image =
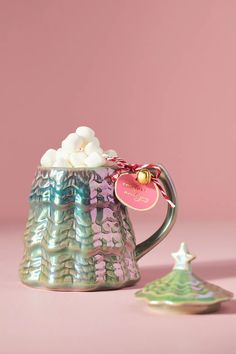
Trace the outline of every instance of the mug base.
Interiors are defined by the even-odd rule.
[[[70,285],[66,286],[61,284],[56,285],[54,284],[52,285],[44,283],[40,283],[35,281],[27,281],[23,279],[21,279],[22,283],[28,287],[51,291],[70,292],[81,292],[98,291],[113,290],[117,290],[126,287],[130,287],[136,284],[140,279],[141,278],[136,278],[138,279],[134,279],[123,282],[113,284],[109,283],[100,283],[88,285],[80,284],[82,285],[77,284],[72,286]]]

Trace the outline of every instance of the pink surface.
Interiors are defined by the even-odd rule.
[[[139,262],[142,275],[142,279],[136,286],[116,291],[105,291],[89,293],[73,293],[53,292],[29,288],[20,283],[17,273],[18,264],[22,256],[22,226],[9,228],[1,229],[0,265],[1,274],[0,311],[0,354],[53,354],[76,353],[91,354],[119,354],[123,353],[136,354],[142,353],[154,354],[158,353],[169,354],[178,353],[207,354],[234,354],[236,350],[235,332],[236,306],[235,300],[224,304],[220,312],[206,315],[160,315],[150,312],[142,301],[135,298],[134,293],[146,283],[169,272],[173,264],[170,253],[177,250],[181,241],[187,241],[191,252],[199,256],[193,263],[193,269],[196,274],[229,290],[236,292],[236,269],[235,252],[236,246],[235,233],[236,223],[178,223],[170,236],[153,251]],[[138,223],[135,228],[138,240],[142,239],[144,234],[149,233],[155,229],[154,221],[146,224]]]
[[[181,204],[179,218],[184,219],[235,218],[236,188],[229,188],[236,172],[234,153],[235,148],[236,112],[235,98],[236,84],[236,24],[235,20],[236,2],[228,0],[171,1],[107,0],[94,1],[66,0],[17,1],[0,0],[0,38],[1,48],[0,65],[1,127],[0,131],[1,171],[1,202],[4,207],[1,211],[1,221],[26,220],[28,204],[27,199],[34,173],[41,156],[47,148],[58,147],[63,137],[80,125],[90,125],[95,129],[105,148],[115,148],[121,156],[131,162],[162,162],[170,171],[176,184]]]

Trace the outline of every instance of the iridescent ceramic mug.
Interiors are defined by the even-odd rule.
[[[175,221],[177,209],[175,188],[169,174],[163,166],[158,164],[161,169],[160,179],[168,195],[176,206],[172,208],[168,205],[166,216],[162,225],[154,234],[140,244],[136,245],[134,231],[128,214],[127,207],[118,200],[114,192],[114,184],[110,178],[116,167],[104,167],[83,169],[63,168],[50,168],[38,167],[32,186],[30,197],[30,209],[24,237],[24,255],[19,271],[22,282],[27,285],[34,287],[44,287],[51,290],[72,291],[87,291],[105,289],[113,289],[132,285],[140,279],[140,273],[137,265],[137,261],[160,242],[170,231]]]

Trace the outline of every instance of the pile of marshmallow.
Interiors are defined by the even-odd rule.
[[[70,134],[62,141],[61,148],[57,149],[50,149],[45,152],[41,159],[41,165],[44,167],[52,167],[75,168],[84,168],[88,167],[93,168],[110,164],[106,161],[106,157],[117,156],[116,151],[111,149],[105,151],[101,148],[100,143],[94,132],[90,127],[82,126],[77,128],[76,132]]]

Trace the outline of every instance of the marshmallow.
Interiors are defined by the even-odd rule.
[[[98,142],[95,140],[92,141],[87,144],[86,145],[84,149],[85,153],[88,155],[95,151],[97,151],[101,148],[99,146],[99,142]]]
[[[82,127],[78,127],[76,131],[76,134],[82,137],[88,142],[90,142],[95,136],[95,135],[94,131],[90,128],[85,126],[80,126]]]
[[[69,160],[70,162],[73,167],[85,167],[85,166],[84,162],[87,157],[87,154],[86,153],[81,151],[82,152],[75,152],[71,154],[70,153]]]
[[[118,155],[116,151],[112,149],[111,149],[104,151],[104,152],[103,156],[108,157],[106,156],[113,157],[117,157]]]
[[[70,133],[64,141],[63,139],[62,146],[62,150],[69,154],[73,152],[80,151],[84,142],[84,141],[83,137],[79,136],[75,133]]]
[[[105,165],[106,161],[104,157],[98,152],[96,151],[94,151],[85,159],[84,163],[85,163],[87,167],[97,167]]]
[[[54,149],[50,149],[46,151],[42,157],[40,163],[41,161],[41,165],[45,167],[51,167],[54,163],[56,159],[56,150]]]
[[[99,140],[95,135],[94,131],[90,128],[85,126],[77,127],[76,133],[72,133],[67,136],[62,142],[61,146],[58,150],[50,149],[42,156],[41,161],[41,165],[45,167],[58,167],[69,168],[73,167],[75,168],[84,167],[84,168],[88,167],[93,168],[101,166],[111,166],[112,162],[106,160],[107,157],[112,157],[117,156],[116,151],[111,149],[105,151],[101,148]]]
[[[60,158],[57,158],[53,165],[53,167],[59,167],[66,168],[71,167],[71,165],[67,160],[62,157],[58,157]]]
[[[57,148],[56,155],[56,159],[61,158],[61,157],[67,160],[69,159],[69,154],[61,148],[59,148],[58,150]]]
[[[92,140],[95,144],[98,144],[96,145],[100,147],[100,143],[99,139],[95,136]]]

